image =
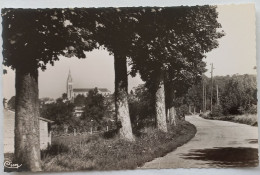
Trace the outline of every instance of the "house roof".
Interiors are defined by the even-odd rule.
[[[15,112],[11,110],[5,109],[4,110],[4,117],[10,118],[11,117],[15,118]],[[53,121],[42,117],[38,117],[39,119],[40,120],[45,121],[51,123],[55,122]]]
[[[90,90],[94,90],[94,88],[75,88],[74,87],[73,92],[89,92]],[[98,88],[99,91],[104,92],[111,92],[106,88]]]
[[[99,88],[98,90],[102,92],[111,92],[106,88]]]
[[[88,91],[93,90],[93,88],[75,88],[74,87],[73,92],[90,92]]]
[[[54,121],[41,117],[39,117],[38,116],[39,120],[45,121],[51,123],[55,122]]]

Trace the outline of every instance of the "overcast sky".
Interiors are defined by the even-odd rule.
[[[219,40],[219,48],[216,49],[207,54],[207,58],[205,60],[207,63],[208,70],[211,62],[214,64],[214,75],[252,74],[256,74],[256,70],[252,68],[256,65],[255,26],[255,11],[253,5],[238,5],[228,6],[222,5],[217,8],[219,15],[218,21],[222,24],[222,27],[226,34],[224,37]],[[103,88],[107,88],[113,92],[114,90],[114,67],[113,56],[110,56],[106,50],[95,50],[89,53],[86,53],[87,59],[67,58],[61,58],[61,60],[55,63],[53,67],[49,65],[46,71],[42,72],[40,69],[39,78],[39,87],[40,97],[49,97],[56,98],[60,97],[62,93],[66,92],[66,80],[70,68],[72,76],[74,88],[91,88],[96,87]],[[15,94],[15,85],[14,80],[15,76],[12,70],[8,69],[8,74],[3,75],[3,97],[8,99]],[[133,78],[129,77],[129,89],[131,89],[142,82],[139,77]],[[209,71],[205,75],[210,76]]]

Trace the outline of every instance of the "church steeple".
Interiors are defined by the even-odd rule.
[[[73,97],[73,86],[72,88],[73,83],[70,69],[69,72],[67,80],[67,97],[70,101]]]
[[[72,78],[70,68],[69,70],[69,74],[68,75],[67,82],[72,82]]]

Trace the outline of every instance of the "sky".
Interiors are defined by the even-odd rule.
[[[256,74],[256,70],[252,68],[256,65],[255,25],[255,11],[253,5],[222,5],[217,8],[219,14],[218,21],[220,22],[226,35],[219,40],[219,47],[206,54],[208,57],[204,60],[207,64],[207,68],[210,69],[210,63],[213,63],[214,67],[214,75],[252,74]],[[57,98],[60,97],[62,93],[66,92],[66,80],[70,69],[72,75],[74,88],[92,88],[96,87],[103,88],[107,88],[113,92],[114,90],[114,58],[105,50],[94,50],[94,51],[86,53],[86,59],[68,58],[61,58],[60,61],[55,62],[55,66],[48,65],[46,70],[43,72],[39,69],[39,94],[40,98],[45,97]],[[14,71],[7,69],[8,73],[3,76],[3,97],[8,99],[15,95],[15,76]],[[129,89],[131,89],[139,84],[143,83],[139,76],[132,78],[129,75]],[[210,71],[207,71],[205,75],[210,76]]]

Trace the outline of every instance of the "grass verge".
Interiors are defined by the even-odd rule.
[[[154,158],[163,156],[189,141],[190,139],[194,137],[196,130],[195,126],[183,120],[177,128],[170,128],[168,134],[150,129],[147,133],[143,133],[141,136],[137,137],[135,142],[129,142],[119,139],[120,138],[105,139],[97,135],[94,135],[90,137],[77,136],[66,139],[67,138],[57,138],[49,149],[43,152],[42,153],[43,171],[69,171],[92,170],[109,170],[134,169],[154,159]]]
[[[257,115],[258,114],[250,114],[238,115],[224,116],[216,117],[212,117],[209,115],[202,115],[204,114],[200,115],[202,117],[206,119],[218,120],[229,121],[237,123],[240,123],[249,125],[254,126],[258,126]]]

